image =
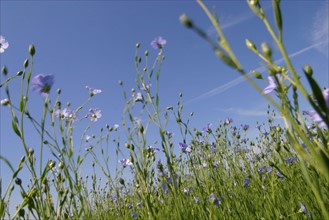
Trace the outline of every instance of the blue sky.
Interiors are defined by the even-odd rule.
[[[70,101],[73,109],[77,107],[89,97],[85,86],[102,89],[102,93],[97,95],[87,107],[99,107],[102,111],[103,117],[94,125],[95,131],[106,124],[120,124],[124,103],[118,81],[122,80],[127,90],[135,87],[136,72],[134,64],[135,44],[141,42],[140,55],[149,50],[151,60],[155,58],[158,51],[151,48],[150,43],[156,36],[161,36],[167,40],[163,52],[166,57],[160,77],[160,105],[164,107],[177,104],[179,92],[183,92],[184,111],[187,115],[191,112],[195,113],[191,125],[201,130],[206,123],[210,122],[215,126],[227,117],[233,118],[236,125],[249,124],[253,130],[257,122],[266,121],[267,101],[235,72],[217,59],[209,45],[193,32],[184,27],[179,21],[179,16],[185,12],[198,26],[215,38],[215,32],[204,12],[195,1],[5,1],[1,0],[1,20],[0,33],[9,41],[9,47],[1,56],[1,66],[6,65],[11,76],[21,69],[23,62],[28,56],[27,46],[32,42],[36,48],[34,74],[55,74],[55,83],[50,96],[54,98],[57,87],[62,89],[61,99],[63,103]],[[287,49],[298,72],[303,75],[302,68],[306,63],[313,67],[315,77],[323,87],[329,85],[328,70],[328,1],[299,1],[282,1],[284,39]],[[206,5],[210,7],[216,6],[217,13],[225,34],[245,69],[249,71],[255,69],[262,71],[265,79],[266,74],[259,59],[245,47],[245,38],[251,39],[258,47],[264,40],[272,47],[274,59],[281,63],[281,56],[262,23],[251,11],[245,1],[206,1]],[[24,151],[10,128],[9,110],[1,106],[1,154],[13,161],[18,161]],[[36,115],[40,114],[42,99],[37,93],[31,93],[30,98],[32,104],[30,110]],[[262,4],[273,25],[271,3],[265,0]],[[19,82],[11,84],[12,95],[18,94]],[[1,176],[7,177],[9,171],[1,165]],[[259,81],[260,86],[267,87],[266,81]],[[29,137],[30,145],[35,145],[33,137]],[[5,98],[4,90],[1,90],[1,99]]]

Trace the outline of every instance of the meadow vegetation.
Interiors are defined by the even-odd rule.
[[[135,56],[136,86],[133,90],[126,90],[124,82],[120,81],[125,102],[121,125],[105,125],[97,136],[87,136],[89,130],[102,116],[101,110],[96,108],[86,109],[92,99],[101,94],[101,89],[86,87],[86,101],[73,110],[69,104],[62,104],[61,90],[53,91],[54,75],[33,74],[33,65],[36,52],[34,45],[29,46],[29,58],[23,62],[23,70],[12,76],[4,65],[1,69],[5,80],[0,84],[7,97],[1,101],[1,108],[8,108],[12,117],[11,124],[5,128],[11,128],[21,143],[24,153],[20,161],[13,161],[0,154],[1,162],[13,172],[10,179],[0,180],[0,219],[306,219],[329,219],[329,88],[323,88],[314,80],[312,68],[308,65],[303,67],[304,75],[299,75],[291,63],[284,46],[280,0],[273,0],[275,27],[271,26],[258,0],[247,0],[251,9],[262,21],[276,43],[286,63],[280,67],[273,62],[271,48],[264,42],[258,50],[252,40],[246,39],[246,46],[267,65],[269,86],[262,88],[256,82],[264,76],[257,72],[247,73],[236,57],[222,31],[216,15],[210,12],[201,0],[197,0],[218,33],[217,39],[213,40],[185,14],[179,18],[182,23],[210,43],[219,59],[242,74],[269,102],[267,123],[240,124],[230,118],[224,118],[217,124],[207,123],[203,129],[190,127],[190,123],[193,118],[193,113],[187,116],[183,110],[183,95],[179,93],[177,105],[162,107],[161,100],[159,92],[161,69],[165,61],[165,39],[157,36],[151,44],[154,50],[140,52],[144,44],[137,43]],[[29,108],[30,90],[40,93],[44,101],[40,108],[43,113],[40,122]],[[37,148],[30,148],[25,132],[27,127],[35,129],[40,144]],[[19,97],[13,98],[10,93],[11,81],[21,81]],[[20,192],[21,201],[13,214],[10,210],[13,192]],[[73,138],[76,127],[86,120],[90,123],[79,136],[79,141]],[[307,100],[313,109],[301,110],[298,103],[303,99]],[[147,135],[150,129],[158,135],[156,143],[150,143]],[[250,126],[256,126],[259,132],[257,136],[251,138],[248,133]],[[126,132],[125,138],[112,140],[119,128]],[[309,81],[311,91],[307,91],[300,81],[301,76]],[[87,167],[95,171],[88,177],[81,174]],[[117,169],[109,168],[109,161],[118,160]],[[177,126],[177,132],[169,131],[168,126],[173,123]],[[277,113],[284,119],[284,126],[276,121]],[[51,100],[49,93],[57,93],[56,100]],[[116,150],[116,155],[109,154],[110,148]],[[182,141],[175,143],[173,135]],[[86,160],[94,162],[87,165]],[[5,39],[1,36],[2,46]]]

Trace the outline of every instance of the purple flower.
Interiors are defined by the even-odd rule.
[[[233,122],[233,119],[229,118],[227,118],[224,122],[224,124],[228,125]]]
[[[297,157],[292,157],[288,158],[284,158],[285,162],[288,163],[292,163],[296,161],[297,159]]]
[[[181,152],[186,152],[190,153],[192,150],[190,146],[184,143],[179,143],[179,148],[183,151]]]
[[[184,188],[183,191],[185,193],[188,195],[189,195],[191,188],[190,187],[188,188]]]
[[[269,134],[269,132],[265,131],[263,134],[263,135],[268,136]]]
[[[100,117],[101,119],[102,113],[101,115],[101,110],[97,108],[93,108],[89,109],[89,112],[87,116],[92,122],[96,122]]]
[[[200,203],[202,200],[198,197],[194,197],[194,200],[197,202],[195,203]]]
[[[276,175],[281,179],[284,179],[284,175],[278,171],[276,171]]]
[[[160,36],[158,37],[156,37],[151,43],[152,48],[157,49],[162,49],[163,47],[167,42],[167,41]]]
[[[169,131],[166,131],[166,135],[170,138],[174,135],[174,133]]]
[[[269,84],[265,89],[264,87],[263,93],[266,94],[270,93],[271,92],[275,89],[277,88],[276,81],[275,83],[275,78],[273,76],[269,76],[268,78]],[[282,81],[282,77],[283,76],[279,75],[277,76],[279,81],[281,82]]]
[[[214,193],[211,193],[209,197],[210,201],[216,206],[218,206],[222,203],[221,202],[220,198],[215,196]]]
[[[271,166],[265,167],[267,166],[263,166],[259,168],[258,167],[258,172],[261,173],[268,172],[266,173],[271,173],[272,171],[272,167]]]
[[[116,196],[112,194],[109,196],[113,201],[117,201],[118,200],[117,196]]]
[[[246,125],[241,125],[241,126],[243,129],[245,131],[249,129],[249,125],[245,124]]]
[[[123,159],[119,160],[119,164],[120,162],[124,167],[133,165],[133,163],[128,159]]]
[[[32,80],[32,90],[41,94],[41,96],[46,97],[49,93],[52,86],[54,82],[54,76],[52,75],[47,75],[37,74]]]
[[[250,179],[248,178],[247,177],[244,181],[244,188],[248,188],[249,182],[250,184]]]
[[[300,207],[301,207],[299,212],[302,213],[306,214],[308,217],[309,218],[311,218],[311,216],[309,212],[307,210],[304,204],[300,202]]]
[[[162,182],[162,187],[164,191],[165,194],[168,194],[168,188],[165,182]]]
[[[90,86],[86,86],[86,89],[89,90],[89,95],[92,96],[98,94],[102,92],[102,90],[89,87]]]
[[[319,125],[319,127],[325,128],[326,127],[327,127],[325,123],[322,119],[320,115],[315,111],[313,110],[309,110],[311,111],[304,111],[303,113],[311,117],[312,121]],[[329,108],[329,88],[323,91],[323,95],[327,108]]]
[[[72,110],[68,108],[63,108],[65,109],[60,109],[55,111],[55,116],[59,118],[60,119],[67,119],[65,120],[72,119],[74,121],[76,120],[76,116]]]
[[[138,217],[137,212],[132,212],[131,214],[134,219],[137,219]]]
[[[3,53],[5,50],[6,49],[9,47],[9,44],[7,40],[1,35],[0,36],[0,53]]]
[[[143,98],[142,93],[138,92],[137,94],[136,92],[135,98],[135,102],[142,102],[143,100]]]
[[[149,148],[151,152],[155,152],[154,153],[162,151],[159,149],[161,148],[150,146]]]
[[[148,84],[142,83],[142,88],[141,89],[145,91],[149,91],[152,84]]]
[[[211,130],[212,123],[207,123],[207,125],[203,128],[203,132],[210,132]]]
[[[312,110],[308,111],[304,111],[303,113],[309,116],[311,116],[309,117],[313,120],[312,121],[319,125],[319,127],[326,127],[326,125],[323,121],[321,117],[316,111]]]

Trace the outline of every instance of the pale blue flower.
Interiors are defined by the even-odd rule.
[[[276,175],[281,179],[284,179],[284,175],[278,171],[276,171]]]
[[[68,108],[63,108],[65,109],[59,109],[55,111],[55,116],[62,120],[63,119],[69,120],[76,121],[77,117],[72,110]]]
[[[241,126],[243,129],[245,131],[249,129],[249,125],[245,124],[246,125],[241,125]]]
[[[151,43],[152,48],[157,49],[162,49],[167,42],[167,41],[160,36],[158,37],[156,37]]]
[[[205,132],[210,132],[211,130],[212,123],[207,123],[207,124],[203,129],[202,131]]]
[[[137,94],[136,92],[135,99],[134,101],[137,102],[142,102],[143,100],[143,98],[142,93],[138,92]]]
[[[102,90],[89,87],[90,86],[86,86],[86,88],[89,92],[89,95],[92,96],[98,94],[102,92]]]
[[[128,159],[123,159],[119,160],[119,164],[120,162],[124,167],[133,165],[133,163]]]
[[[152,146],[149,147],[149,148],[151,152],[155,152],[154,153],[162,151],[160,149],[160,148]]]
[[[306,214],[308,217],[309,218],[311,218],[311,216],[309,212],[307,210],[304,204],[300,202],[300,207],[301,207],[299,212]]]
[[[324,128],[328,126],[326,124],[321,117],[316,111],[312,110],[308,111],[304,111],[303,113],[309,116],[312,120],[314,122],[320,127]],[[323,95],[326,106],[329,110],[329,88],[323,91]]]
[[[179,143],[179,147],[182,151],[183,152],[185,153],[186,152],[190,153],[192,150],[190,146],[184,143]]]
[[[311,118],[311,120],[317,124],[318,124],[319,127],[324,127],[322,128],[326,127],[326,125],[323,121],[321,117],[316,111],[312,110],[308,111],[304,111],[303,113],[307,115]]]
[[[32,91],[38,92],[44,97],[48,96],[49,93],[54,82],[54,77],[53,75],[49,75],[37,74],[32,80]]]
[[[220,197],[217,197],[213,194],[215,193],[211,193],[209,197],[210,201],[214,204],[212,205],[219,206],[221,203]]]
[[[9,44],[7,40],[1,35],[0,36],[0,53],[3,53],[5,50],[6,49],[9,47]]]
[[[198,197],[194,197],[194,199],[196,202],[197,203],[201,203],[202,200]]]
[[[271,92],[277,88],[277,83],[276,85],[275,78],[273,76],[269,76],[268,79],[269,84],[265,89],[264,87],[263,93],[266,94],[270,93]],[[277,77],[280,83],[282,81],[282,77],[281,75],[277,75]]]
[[[233,122],[233,119],[229,118],[227,118],[224,122],[224,124],[228,125]]]
[[[101,119],[102,113],[101,115],[101,110],[97,108],[93,108],[89,109],[89,112],[87,116],[92,122],[96,122],[100,117]]]
[[[91,138],[91,136],[89,135],[85,135],[85,141],[88,142]]]

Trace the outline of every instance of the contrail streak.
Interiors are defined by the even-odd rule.
[[[194,98],[191,99],[184,103],[184,104],[188,104],[197,101],[216,95],[220,94],[238,85],[246,80],[244,76],[240,76],[225,84],[219,86]],[[308,51],[318,46],[323,44],[328,43],[328,38],[327,40],[316,43],[304,48],[289,55],[289,58],[292,58]],[[257,68],[253,70],[263,73],[266,69],[262,66],[257,67],[259,68]],[[284,61],[284,58],[281,58],[277,60],[276,59],[275,63],[279,63]],[[249,73],[247,74],[250,76],[253,74]]]

